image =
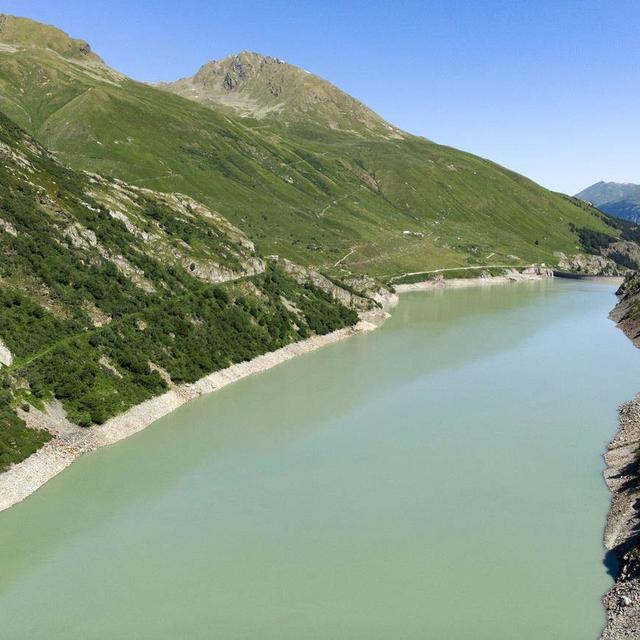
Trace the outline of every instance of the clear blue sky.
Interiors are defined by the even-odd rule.
[[[85,38],[110,65],[139,80],[169,80],[191,74],[204,62],[246,49],[277,56],[324,77],[361,100],[402,129],[493,159],[553,189],[573,193],[600,179],[640,182],[640,0],[462,0],[409,2],[370,0],[366,2],[253,0],[219,2],[199,0],[26,0],[0,2],[0,10],[54,24],[76,37]]]

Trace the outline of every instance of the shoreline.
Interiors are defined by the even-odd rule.
[[[383,311],[376,311],[371,314],[363,314],[356,325],[289,344],[275,351],[265,353],[251,360],[238,363],[212,373],[191,384],[174,385],[166,392],[132,407],[120,415],[111,418],[101,425],[84,428],[74,425],[67,420],[60,405],[54,402],[46,413],[34,408],[21,416],[34,428],[47,428],[53,433],[53,438],[32,455],[0,474],[0,512],[22,501],[70,465],[83,454],[115,443],[137,433],[191,400],[209,394],[246,377],[265,371],[297,356],[308,353],[350,337],[376,329],[389,316]]]
[[[552,270],[547,268],[531,268],[522,272],[514,271],[510,271],[504,275],[494,276],[481,276],[470,278],[453,278],[449,279],[441,278],[422,281],[413,283],[393,285],[395,290],[399,294],[417,291],[427,291],[449,289],[449,288],[480,287],[524,282],[531,281],[536,281],[554,277]]]
[[[623,404],[619,409],[619,427],[604,456],[607,465],[603,475],[611,494],[611,503],[604,530],[604,545],[610,558],[615,559],[616,568],[619,572],[613,585],[602,597],[607,619],[606,625],[602,632],[601,640],[619,640],[623,638],[636,638],[640,636],[640,559],[634,550],[638,544],[640,517],[637,505],[637,479],[638,450],[640,443],[640,393],[633,399]]]
[[[608,558],[615,560],[615,582],[601,598],[606,614],[606,623],[599,640],[617,640],[640,637],[640,527],[640,463],[638,454],[640,450],[640,394],[618,408],[619,420],[618,428],[603,457],[606,465],[603,476],[611,495],[611,504],[606,518],[603,539]],[[640,347],[640,336],[637,331],[637,323],[626,316],[636,296],[627,296],[621,288],[618,292],[619,301],[608,316],[636,347]]]
[[[359,334],[376,329],[390,315],[381,309],[362,314],[357,324],[328,334],[308,338],[212,373],[191,384],[174,385],[166,392],[132,407],[120,415],[111,418],[101,425],[83,428],[69,422],[60,404],[56,402],[49,404],[46,413],[32,407],[28,413],[20,412],[20,416],[33,428],[47,428],[54,437],[35,453],[0,474],[0,512],[22,501],[69,466],[83,454],[115,443],[137,433],[191,400],[213,392],[248,376],[265,371],[295,357]],[[497,285],[539,280],[553,276],[552,270],[539,269],[528,273],[513,272],[502,276],[433,280],[394,287],[397,294],[415,291],[428,291],[454,288]],[[383,308],[391,308],[398,303],[398,295],[390,294]]]

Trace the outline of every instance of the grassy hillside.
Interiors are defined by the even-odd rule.
[[[486,160],[391,129],[378,116],[325,82],[322,96],[311,110],[305,82],[291,80],[280,88],[292,100],[294,116],[251,118],[208,99],[207,106],[125,78],[94,59],[70,58],[37,44],[30,21],[8,18],[0,32],[0,107],[69,165],[125,179],[135,185],[189,194],[230,220],[254,242],[258,253],[279,255],[330,271],[364,272],[383,277],[432,268],[498,263],[555,262],[554,252],[575,253],[580,247],[574,228],[607,231],[599,215]],[[250,99],[260,102],[260,73],[253,79]],[[306,73],[287,64],[285,80]]]
[[[210,372],[253,357],[314,334],[321,334],[356,323],[358,314],[335,301],[331,295],[309,283],[299,284],[273,263],[258,258],[249,239],[225,219],[185,196],[155,193],[117,181],[66,169],[10,120],[0,114],[0,361],[0,470],[34,452],[49,436],[44,432],[27,429],[16,413],[56,398],[61,401],[71,420],[83,426],[99,423],[166,389],[169,382],[191,382]]]

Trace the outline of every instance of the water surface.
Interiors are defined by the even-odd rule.
[[[189,404],[129,440],[84,457],[19,506],[0,514],[0,637],[4,640],[110,639],[403,640],[579,640],[596,639],[604,619],[598,598],[611,582],[604,569],[601,535],[609,497],[601,478],[601,453],[616,429],[616,406],[639,390],[640,355],[606,317],[615,300],[612,285],[574,281],[551,281],[502,287],[407,294],[383,328],[299,358]]]

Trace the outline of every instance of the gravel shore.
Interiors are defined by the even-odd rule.
[[[393,285],[396,293],[403,293],[415,291],[425,291],[452,288],[475,287],[480,287],[537,280],[553,277],[553,271],[545,268],[530,268],[523,272],[513,270],[499,276],[483,276],[471,278],[438,278],[414,283]]]
[[[640,448],[640,395],[623,405],[619,408],[619,428],[604,457],[607,467],[603,475],[612,495],[611,505],[607,518],[604,535],[604,544],[609,553],[610,566],[615,566],[616,582],[602,598],[608,620],[601,636],[601,640],[640,639],[640,461],[638,455]],[[629,306],[635,301],[636,295],[624,296],[624,287],[619,290],[620,301],[610,316],[633,342],[636,346],[640,346],[636,323],[629,321],[626,317]]]
[[[33,408],[28,412],[21,415],[33,428],[46,428],[54,434],[53,438],[34,454],[0,474],[0,512],[23,500],[85,453],[119,441],[140,431],[190,400],[215,391],[242,378],[264,371],[304,353],[311,352],[357,334],[375,329],[388,315],[380,310],[363,314],[357,325],[324,335],[315,336],[286,346],[277,350],[213,373],[192,384],[175,385],[167,392],[133,407],[124,413],[92,428],[80,428],[67,421],[60,405],[56,402],[44,413]]]

